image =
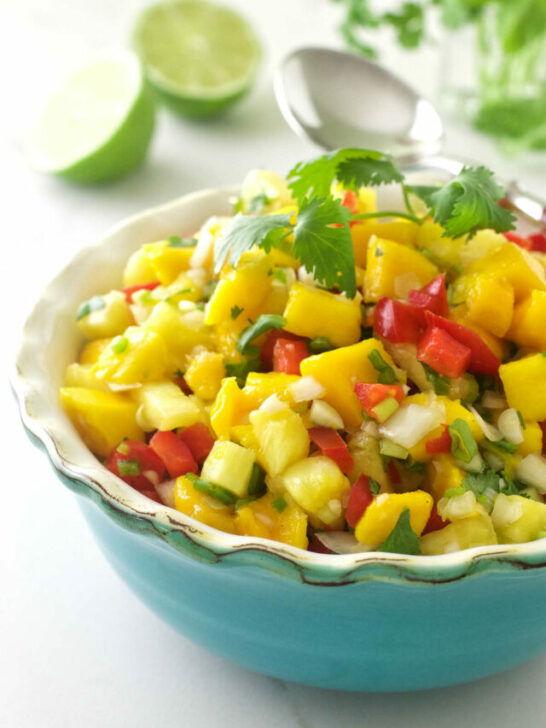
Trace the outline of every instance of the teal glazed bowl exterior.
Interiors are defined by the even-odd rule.
[[[60,480],[77,494],[80,506],[102,551],[120,576],[155,613],[191,640],[245,667],[278,678],[315,686],[344,690],[393,691],[426,689],[474,680],[511,668],[546,651],[546,620],[542,611],[546,598],[546,539],[525,544],[482,547],[442,556],[411,556],[380,553],[329,555],[313,553],[264,539],[236,536],[214,530],[170,508],[151,501],[108,472],[84,445],[61,407],[58,394],[66,365],[75,359],[83,342],[74,321],[74,311],[81,300],[119,285],[124,260],[140,245],[171,234],[190,235],[210,216],[230,214],[232,190],[213,190],[190,195],[122,222],[97,245],[81,251],[46,290],[26,323],[13,381],[25,427],[32,441],[45,451]]]

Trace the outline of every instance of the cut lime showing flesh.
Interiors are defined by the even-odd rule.
[[[134,46],[144,65],[148,78],[166,103],[180,113],[191,116],[209,116],[220,112],[240,98],[249,90],[255,78],[260,59],[260,45],[252,29],[240,15],[227,8],[199,0],[175,0],[160,3],[145,10],[138,19],[134,34]]]
[[[120,176],[131,170],[144,158],[153,133],[155,114],[153,93],[147,83],[139,60],[133,53],[120,49],[102,51],[68,78],[61,88],[51,97],[44,110],[34,133],[30,148],[31,161],[38,170],[58,175],[75,182],[94,183]]]

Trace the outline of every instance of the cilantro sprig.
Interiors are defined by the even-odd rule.
[[[404,175],[390,155],[370,150],[347,148],[331,152],[306,162],[299,162],[287,175],[288,185],[298,206],[297,220],[290,213],[236,215],[216,242],[214,253],[215,273],[219,272],[226,262],[235,267],[243,254],[255,246],[270,252],[272,248],[288,248],[317,282],[328,288],[344,292],[350,299],[356,295],[355,259],[349,223],[374,218],[403,218],[419,225],[431,216],[444,227],[443,235],[451,237],[472,236],[480,229],[489,228],[501,233],[514,228],[514,214],[498,205],[504,190],[494,181],[492,172],[484,167],[464,167],[460,173],[444,185],[430,186],[413,186],[406,184]],[[335,180],[346,189],[357,191],[363,186],[400,184],[407,211],[387,210],[354,214],[335,197],[332,191]],[[420,217],[411,206],[411,195],[419,197],[427,208]]]

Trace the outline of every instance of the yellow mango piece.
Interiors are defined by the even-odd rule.
[[[159,335],[166,344],[168,351],[168,366],[173,373],[176,369],[185,370],[187,357],[195,347],[200,346],[211,349],[213,336],[211,328],[205,325],[203,312],[196,309],[185,312],[181,311],[177,306],[163,300],[154,307],[153,311],[141,328],[146,331]]]
[[[253,451],[257,457],[259,448],[259,444],[255,435],[254,430],[251,424],[244,424],[242,425],[236,425],[231,427],[230,434],[232,440],[241,445]]]
[[[300,380],[301,376],[275,372],[263,373],[255,372],[251,372],[247,375],[245,386],[242,391],[244,396],[245,408],[249,411],[256,409],[271,395],[277,395],[281,400],[291,403],[291,397],[288,389],[290,385]]]
[[[247,412],[245,397],[238,385],[235,377],[230,377],[224,379],[210,411],[210,418],[211,426],[216,436],[221,439],[228,440],[230,437],[231,428],[236,424],[240,424],[241,414]]]
[[[450,320],[468,327],[478,333],[486,344],[499,359],[503,359],[505,355],[505,343],[500,339],[478,324],[470,320],[467,307],[466,305],[459,305],[451,310],[449,316]]]
[[[295,334],[311,338],[318,336],[326,337],[336,346],[345,346],[357,342],[360,337],[360,328],[362,318],[360,304],[356,298],[352,300],[340,295],[333,294],[315,287],[295,282],[290,289],[288,300],[283,314],[286,320],[285,329]]]
[[[186,245],[184,241],[180,241],[184,247],[179,247],[170,243],[167,239],[157,242],[145,245],[144,249],[155,275],[155,280],[159,280],[161,284],[167,286],[174,282],[181,272],[188,269],[191,257],[195,249],[195,245]]]
[[[164,341],[161,336],[142,327],[129,327],[121,338],[126,342],[125,348],[119,351],[115,349],[119,339],[113,339],[109,346],[102,351],[94,367],[94,373],[100,379],[118,385],[128,385],[159,380],[165,375],[168,365],[168,352]]]
[[[529,252],[510,242],[506,242],[474,262],[465,271],[470,274],[475,273],[483,273],[499,279],[504,279],[513,287],[516,303],[527,297],[532,289],[546,290],[546,277],[542,266]]]
[[[258,461],[270,476],[276,476],[293,463],[304,458],[308,455],[310,443],[308,432],[304,425],[301,417],[291,409],[287,408],[273,413],[256,410],[250,414],[250,420],[258,446]]]
[[[546,503],[516,495],[508,496],[502,493],[496,497],[491,517],[500,543],[522,543],[535,540],[540,533],[546,529]]]
[[[129,286],[155,282],[157,280],[156,273],[143,246],[136,251],[130,256],[123,273],[123,286]]]
[[[357,207],[359,213],[377,212],[377,194],[375,189],[371,187],[362,187],[358,190],[357,197]]]
[[[196,490],[190,480],[182,476],[177,478],[174,492],[175,508],[179,511],[207,525],[229,533],[236,533],[232,506],[224,506],[219,502]]]
[[[362,421],[362,406],[354,392],[354,386],[356,382],[374,383],[378,381],[378,372],[374,367],[368,357],[373,350],[377,350],[384,361],[394,369],[397,374],[401,374],[379,340],[373,339],[367,339],[351,346],[344,347],[306,358],[301,363],[300,367],[302,376],[312,376],[320,382],[325,390],[324,400],[336,409],[341,416],[346,426],[358,428]]]
[[[387,493],[377,496],[368,507],[354,529],[357,540],[374,548],[380,546],[387,538],[394,528],[402,512],[407,508],[410,512],[410,521],[413,531],[420,536],[430,516],[433,504],[433,499],[431,495],[420,489],[409,493]]]
[[[356,264],[364,268],[366,267],[368,245],[372,236],[397,242],[406,245],[413,246],[416,240],[419,226],[412,222],[403,220],[387,222],[372,221],[368,220],[352,226],[351,231],[351,235],[353,243],[355,259]]]
[[[442,226],[428,218],[417,230],[415,244],[418,249],[427,251],[424,254],[428,255],[432,261],[444,267],[452,267],[460,264],[461,252],[464,246],[464,240],[461,238],[456,239],[442,236],[443,230]]]
[[[443,497],[447,489],[460,487],[466,474],[462,469],[457,466],[452,456],[444,453],[442,454],[436,454],[427,467],[428,483],[430,490],[436,501]]]
[[[248,171],[241,185],[240,200],[243,211],[247,214],[250,212],[256,212],[253,207],[257,198],[264,198],[268,201],[263,211],[268,213],[284,211],[283,208],[294,205],[290,189],[289,189],[285,180],[273,171],[262,169],[255,169]]]
[[[498,543],[496,533],[490,516],[484,514],[454,521],[442,529],[429,533],[421,537],[420,542],[421,554],[426,555],[435,555],[451,553],[464,549],[487,545],[494,545]]]
[[[501,365],[499,369],[499,375],[503,384],[508,405],[520,411],[524,419],[539,422],[546,419],[546,356],[541,353]]]
[[[546,291],[534,289],[528,297],[524,299],[515,307],[510,327],[506,336],[520,346],[536,349],[541,351],[546,350]]]
[[[275,489],[285,490],[303,510],[328,524],[335,522],[341,514],[342,510],[341,499],[350,486],[349,482],[338,467],[330,458],[323,456],[313,456],[294,463],[285,470],[274,480]]]
[[[518,445],[518,454],[523,457],[529,454],[534,453],[542,454],[543,445],[543,436],[541,426],[536,422],[526,422],[523,431],[524,441]]]
[[[96,339],[85,344],[80,355],[79,362],[81,365],[94,364],[97,362],[101,353],[110,343],[112,339],[110,338],[103,339]]]
[[[466,302],[468,313],[468,317],[473,323],[477,324],[496,336],[503,337],[509,329],[512,318],[514,305],[514,291],[511,285],[505,281],[482,274],[473,276],[466,295]],[[543,294],[546,300],[546,293]]]
[[[128,327],[134,324],[134,320],[133,315],[123,293],[119,291],[112,291],[104,295],[99,297],[105,305],[101,308],[90,311],[88,314],[78,319],[77,323],[79,328],[87,338],[94,339],[99,339],[110,338],[122,333]]]
[[[78,387],[65,387],[60,389],[60,397],[63,405],[78,432],[90,450],[95,454],[101,457],[106,458],[114,448],[125,438],[138,441],[144,441],[144,433],[135,422],[137,407],[126,394],[87,389]]]
[[[306,549],[308,544],[307,533],[307,517],[303,510],[293,503],[288,503],[280,514],[272,505],[276,496],[268,492],[262,497],[237,510],[235,521],[237,531],[240,535],[257,537],[268,538],[300,548]]]
[[[147,433],[156,430],[172,430],[179,427],[187,427],[196,423],[202,421],[200,408],[193,397],[187,395],[174,383],[170,381],[164,381],[145,384],[132,391],[132,397],[139,406],[137,421]]]
[[[184,376],[187,383],[194,393],[202,399],[207,400],[214,399],[221,387],[222,381],[226,374],[222,355],[214,352],[203,351],[190,359],[189,364]]]
[[[248,318],[244,317],[244,312],[236,319],[232,321],[231,317],[214,325],[212,335],[214,347],[218,352],[222,354],[223,358],[231,363],[240,363],[244,358],[236,348],[241,332],[249,325]]]
[[[419,252],[413,248],[393,241],[377,237],[369,242],[367,254],[364,295],[365,302],[374,302],[385,296],[396,297],[396,277],[410,273],[414,274],[421,288],[439,274],[438,268]]]
[[[187,272],[182,272],[175,278],[173,282],[164,289],[166,293],[165,297],[170,304],[177,304],[181,301],[190,301],[196,303],[203,298],[203,289],[202,285],[198,285],[192,277]],[[159,288],[155,291],[163,290]]]
[[[106,382],[97,378],[94,372],[93,364],[87,364],[71,363],[67,368],[65,375],[64,387],[77,387],[89,389],[96,389],[104,391],[111,391]]]
[[[270,291],[272,278],[270,274],[271,262],[267,255],[261,250],[255,250],[245,253],[241,258],[236,269],[228,268],[221,273],[220,279],[206,307],[205,324],[212,325],[231,318],[231,311],[236,306],[243,307],[249,311],[255,311],[266,299]]]

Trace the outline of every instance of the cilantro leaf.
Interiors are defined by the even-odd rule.
[[[246,378],[251,371],[260,371],[261,367],[261,360],[257,358],[253,359],[243,359],[243,361],[235,363],[224,361],[224,364],[226,372],[226,376],[236,378],[238,384],[241,388],[245,386]]]
[[[94,311],[100,310],[106,306],[105,300],[100,296],[93,296],[93,297],[82,303],[77,310],[76,319],[78,321],[87,316]]]
[[[512,212],[499,206],[498,202],[504,195],[502,187],[495,182],[492,172],[481,165],[480,167],[464,167],[460,173],[430,196],[434,209],[434,221],[440,223],[444,228],[443,236],[456,238],[466,234],[473,235],[480,229],[491,228],[500,233],[514,228],[515,217]]]
[[[377,550],[381,552],[385,552],[416,555],[420,553],[419,538],[413,530],[410,521],[410,511],[406,507],[401,514],[395,526],[383,544]]]
[[[286,320],[283,316],[276,314],[261,314],[252,325],[243,330],[240,336],[236,347],[239,352],[243,354],[249,351],[251,342],[256,338],[266,332],[272,329],[280,329],[286,325]]]
[[[291,229],[291,214],[278,214],[255,217],[245,216],[239,214],[227,225],[223,233],[216,242],[214,253],[214,267],[215,273],[219,273],[227,257],[231,265],[236,266],[243,253],[249,250],[255,245],[262,247],[268,252],[277,245],[289,229]]]
[[[477,498],[485,493],[486,490],[490,489],[499,492],[499,488],[500,478],[499,474],[490,469],[482,473],[467,473],[461,484],[464,489],[472,491]]]
[[[348,224],[350,213],[348,209],[332,198],[314,198],[302,200],[294,232],[294,255],[299,258],[302,264],[308,272],[313,274],[315,279],[330,288],[337,286],[352,299],[356,294],[356,283],[354,251]]]
[[[336,178],[346,187],[353,189],[366,185],[378,185],[402,181],[403,177],[390,156],[376,151],[353,148],[344,148],[326,154],[307,162],[299,162],[287,175],[288,185],[299,204],[308,196],[322,198],[329,197],[332,184]]]
[[[240,314],[244,311],[244,308],[239,307],[238,305],[234,305],[231,309],[231,317],[233,320],[237,319]]]

